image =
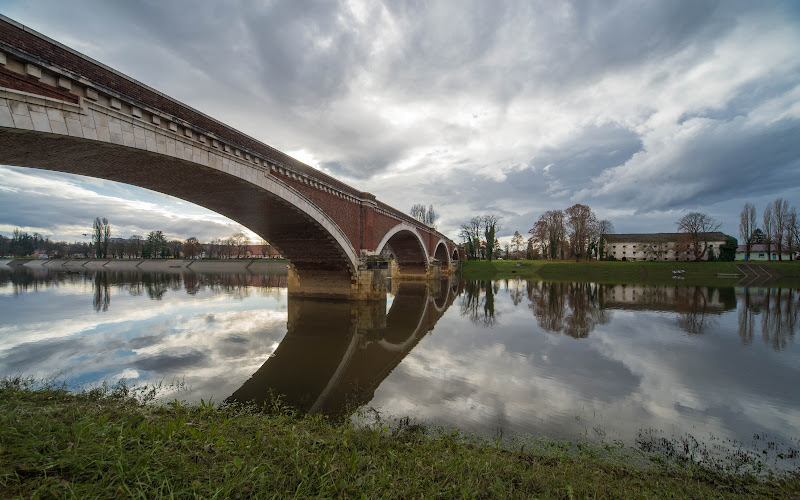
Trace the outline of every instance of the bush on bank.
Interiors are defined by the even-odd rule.
[[[452,436],[427,437],[418,427],[403,427],[390,430],[337,424],[318,416],[300,416],[287,409],[274,408],[264,411],[202,402],[198,405],[145,403],[123,387],[71,393],[53,385],[35,389],[32,383],[17,379],[0,382],[0,497],[158,498],[163,497],[239,498],[262,497],[336,497],[445,498],[506,497],[573,498],[787,498],[800,493],[800,479],[796,476],[767,480],[746,476],[723,476],[696,466],[670,466],[662,464],[641,468],[573,456],[544,455],[465,443]]]

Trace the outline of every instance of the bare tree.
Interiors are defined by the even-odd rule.
[[[800,241],[800,219],[798,215],[796,207],[792,206],[789,210],[786,219],[786,226],[784,234],[784,238],[785,246],[789,255],[790,260],[794,260],[794,257],[798,250],[798,244]]]
[[[775,236],[773,211],[772,204],[768,203],[762,215],[763,223],[763,238],[767,253],[768,260],[771,260],[771,255],[772,243]]]
[[[579,204],[575,204],[565,210],[567,228],[569,229],[569,241],[571,254],[578,259],[583,259],[587,257],[590,243],[594,241],[596,233],[598,232],[598,222],[596,217],[592,210],[587,205]]]
[[[134,258],[140,258],[142,254],[143,242],[143,237],[139,235],[134,235],[129,238],[128,243],[128,253],[129,257]]]
[[[756,211],[755,207],[752,203],[746,202],[740,214],[739,232],[740,236],[744,242],[746,251],[746,260],[750,260],[750,256],[752,248],[755,229],[756,231]]]
[[[542,256],[546,259],[549,255],[549,229],[547,221],[543,214],[529,231],[532,246],[538,247],[541,251]]]
[[[196,237],[189,237],[185,242],[183,246],[184,255],[186,258],[193,259],[199,255],[200,251],[200,244]]]
[[[419,203],[412,206],[409,212],[410,215],[424,224],[435,228],[435,222],[439,216],[436,212],[433,205],[431,204],[426,208],[424,204],[419,204]]]
[[[522,235],[516,230],[511,240],[511,244],[514,250],[513,253],[513,259],[519,259],[520,257],[522,247],[524,244],[524,239]]]
[[[613,234],[615,231],[613,224],[610,220],[605,219],[598,222],[598,242],[596,246],[597,251],[598,259],[601,259],[605,257],[605,236],[608,234]]]
[[[678,230],[682,235],[678,241],[679,250],[686,251],[691,253],[695,261],[701,261],[708,251],[708,244],[710,233],[718,231],[721,224],[711,217],[705,214],[697,212],[690,212],[676,222]]]
[[[242,232],[238,232],[233,234],[230,238],[231,245],[236,255],[236,258],[242,258],[246,256],[250,241]]]
[[[645,243],[642,247],[642,251],[646,261],[648,258],[652,258],[651,260],[661,261],[668,251],[668,244],[665,242],[658,241],[656,242]]]
[[[773,203],[773,219],[775,235],[774,237],[774,241],[778,255],[778,261],[782,260],[784,241],[784,236],[787,224],[787,219],[789,212],[789,206],[787,201],[781,198],[777,198]]]

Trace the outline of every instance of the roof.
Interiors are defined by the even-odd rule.
[[[625,233],[623,234],[607,234],[604,236],[607,242],[617,242],[621,243],[634,242],[652,243],[665,242],[674,242],[685,233]],[[711,232],[707,233],[700,233],[706,235],[708,241],[723,241],[727,239],[727,235],[721,232]]]

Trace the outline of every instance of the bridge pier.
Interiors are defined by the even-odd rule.
[[[369,301],[386,299],[388,270],[386,263],[367,261],[362,258],[355,279],[347,273],[338,270],[314,269],[305,268],[300,272],[290,263],[288,271],[288,294],[293,297]]]

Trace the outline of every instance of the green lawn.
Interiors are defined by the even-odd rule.
[[[0,384],[0,498],[284,498],[288,497],[441,498],[792,498],[800,494],[799,477],[763,478],[724,475],[690,464],[666,465],[662,460],[647,467],[635,467],[611,460],[598,460],[589,455],[533,453],[465,442],[453,434],[431,436],[419,427],[363,428],[348,424],[337,424],[320,417],[298,416],[276,407],[266,412],[210,405],[144,404],[132,398],[126,390],[85,392],[75,395],[53,387],[35,390],[23,382],[6,380]]]
[[[518,276],[524,279],[551,281],[588,281],[609,284],[625,283],[631,284],[731,286],[738,281],[738,277],[727,277],[719,275],[742,275],[732,262],[633,262],[611,261],[587,261],[583,262],[530,260],[510,261],[487,261],[467,261],[462,263],[462,277],[469,280],[476,279],[482,280],[510,278]],[[800,262],[769,263],[776,270],[784,276],[776,285],[800,287]],[[673,271],[682,271],[684,273],[674,274]],[[676,275],[684,279],[675,279]]]

